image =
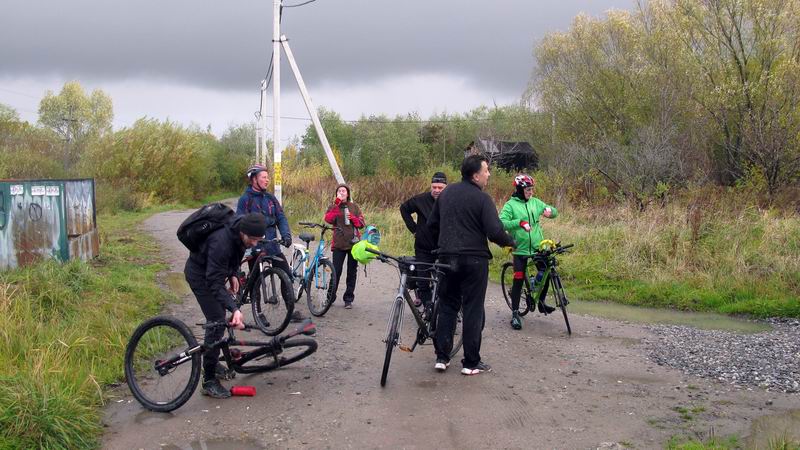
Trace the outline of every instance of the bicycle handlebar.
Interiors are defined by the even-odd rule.
[[[553,248],[545,250],[537,250],[536,253],[542,256],[549,256],[553,254],[561,254],[566,252],[570,248],[574,246],[574,244],[560,245],[560,243]]]
[[[368,247],[364,247],[366,251],[377,255],[382,262],[386,262],[387,259],[394,260],[400,264],[407,265],[423,265],[432,267],[440,269],[448,270],[452,269],[450,265],[436,262],[432,263],[415,260],[413,257],[396,257]]]
[[[324,230],[331,230],[338,227],[321,224],[310,222],[298,222],[298,224],[304,227],[309,228],[314,228],[316,227],[321,228]]]

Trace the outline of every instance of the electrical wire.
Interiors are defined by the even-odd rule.
[[[283,8],[291,8],[303,6],[314,2],[317,0],[308,0],[306,1],[298,4],[290,5],[282,5]]]

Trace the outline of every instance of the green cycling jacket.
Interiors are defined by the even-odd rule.
[[[539,221],[547,207],[551,208],[552,215],[551,218],[557,217],[558,213],[556,208],[545,203],[536,197],[532,197],[526,202],[516,197],[511,197],[505,204],[502,209],[499,217],[506,231],[510,233],[517,243],[517,247],[512,253],[516,255],[532,255],[538,248],[543,237],[542,231]],[[531,229],[530,233],[520,226],[520,221],[527,221],[530,225]]]

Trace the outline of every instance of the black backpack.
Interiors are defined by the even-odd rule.
[[[177,237],[184,245],[188,249],[192,252],[199,252],[201,245],[212,232],[222,227],[234,219],[234,211],[229,207],[220,203],[212,203],[204,206],[193,213],[186,219],[182,222],[177,231]]]

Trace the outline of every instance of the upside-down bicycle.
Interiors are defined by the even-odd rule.
[[[298,361],[314,353],[318,343],[312,338],[298,336],[314,334],[315,326],[309,318],[289,333],[263,341],[236,339],[234,329],[226,322],[212,322],[200,325],[204,328],[227,327],[227,336],[214,343],[199,343],[187,325],[177,318],[170,316],[157,316],[146,321],[137,327],[132,335],[126,348],[124,363],[126,381],[134,397],[147,409],[159,412],[167,412],[177,409],[190,399],[198,384],[201,373],[201,356],[204,351],[215,348],[220,348],[228,369],[240,373],[254,373],[270,371]],[[248,363],[264,360],[260,365]],[[249,331],[252,326],[246,324],[245,331]]]

